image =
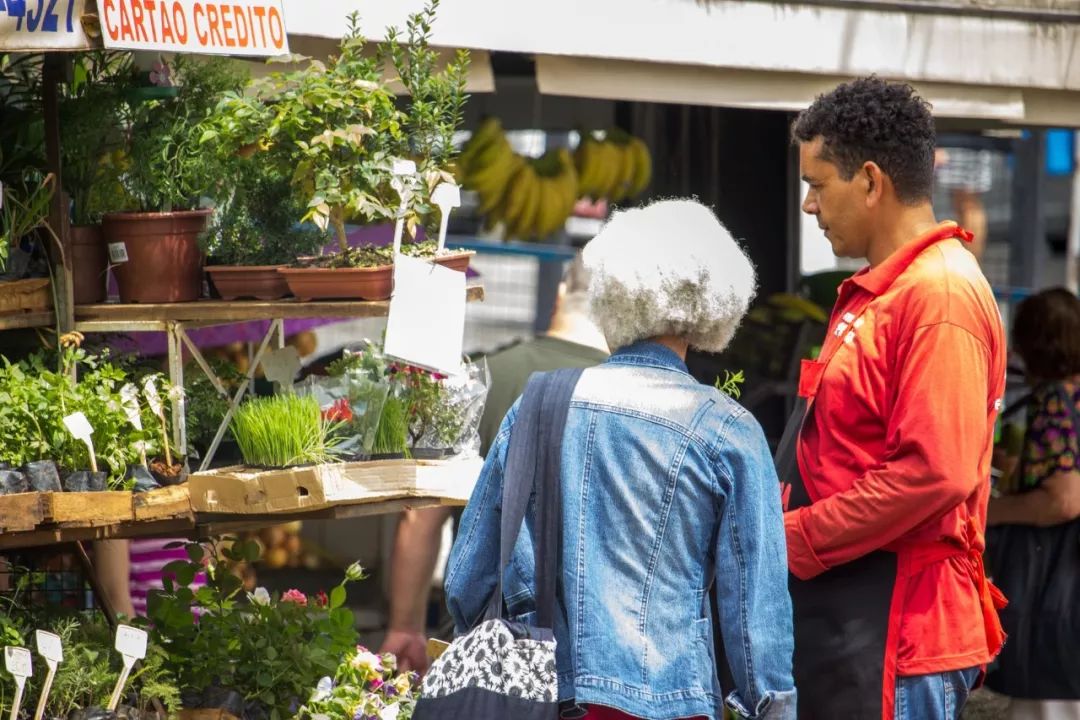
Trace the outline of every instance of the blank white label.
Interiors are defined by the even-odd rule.
[[[72,436],[78,439],[86,440],[90,439],[93,433],[93,429],[84,413],[80,412],[76,412],[63,418],[63,422]]]
[[[32,676],[32,660],[30,651],[27,648],[8,646],[5,649],[5,666],[8,672],[14,676],[18,677],[27,678]]]
[[[109,243],[108,246],[110,261],[113,264],[119,264],[127,262],[129,260],[125,243],[120,242],[118,243]]]
[[[36,641],[38,653],[47,660],[58,662],[63,662],[63,651],[61,638],[55,634],[37,629],[36,634]]]
[[[123,655],[135,658],[140,660],[145,658],[147,649],[147,635],[146,631],[125,625],[119,625],[117,629],[115,649]]]

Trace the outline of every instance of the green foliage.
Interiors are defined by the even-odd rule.
[[[263,398],[254,398],[240,407],[234,416],[231,428],[246,464],[267,467],[286,467],[294,465],[329,462],[336,457],[338,440],[335,436],[335,424],[323,419],[318,402],[314,397],[284,394]]]
[[[299,256],[314,255],[325,243],[326,235],[310,225],[298,225],[297,220],[306,210],[294,194],[288,176],[282,175],[270,164],[259,159],[252,159],[240,165],[236,175],[238,181],[231,195],[217,206],[213,222],[207,234],[207,251],[219,265],[273,265],[290,263]]]
[[[175,674],[183,690],[201,691],[212,686],[237,691],[248,701],[263,707],[273,720],[292,716],[291,706],[304,700],[320,677],[333,674],[341,657],[355,646],[357,638],[352,612],[345,607],[347,583],[364,578],[361,568],[353,566],[326,598],[308,598],[296,590],[274,597],[261,588],[246,596],[236,572],[238,565],[256,560],[260,553],[257,543],[225,540],[207,549],[197,544],[187,545],[190,561],[176,561],[165,568],[176,580],[166,577],[163,591],[152,592],[148,601],[148,615],[153,624],[152,639],[166,650],[165,668]],[[197,574],[205,570],[207,586],[194,590],[190,587]]]
[[[20,182],[5,184],[0,192],[0,247],[0,272],[5,268],[10,247],[35,230],[43,228],[49,232],[46,223],[50,204],[55,187],[54,175],[43,176],[35,169],[25,169]]]
[[[322,681],[309,702],[298,711],[297,718],[376,718],[385,708],[397,704],[398,712],[394,717],[404,720],[411,718],[420,692],[419,676],[415,673],[398,673],[396,658],[391,654],[377,655],[362,647],[357,647],[345,657],[335,673],[329,686]]]
[[[216,147],[217,155],[263,152],[290,180],[306,208],[303,220],[312,220],[323,229],[334,228],[342,251],[347,250],[345,222],[381,222],[396,219],[399,200],[391,184],[393,159],[404,156],[415,160],[422,179],[404,219],[411,236],[429,213],[428,195],[440,180],[451,180],[447,167],[454,151],[451,139],[461,122],[468,54],[460,54],[445,71],[435,72],[436,54],[428,45],[436,3],[432,0],[426,10],[410,18],[406,46],[394,31],[386,48],[375,56],[365,55],[358,15],[353,13],[337,54],[326,63],[312,59],[305,69],[287,73],[276,72],[252,85],[251,93],[230,93],[202,129],[201,140]],[[406,89],[414,92],[402,112],[383,78],[385,59],[391,59]]]
[[[143,102],[129,101],[127,107],[129,127],[127,142],[128,163],[124,169],[123,182],[139,209],[146,211],[168,211],[196,208],[201,196],[222,193],[220,184],[227,175],[225,162],[218,155],[207,153],[200,143],[200,126],[227,92],[240,93],[249,78],[239,65],[225,58],[196,59],[185,55],[176,55],[171,62],[173,71],[179,82],[177,97]]]
[[[132,53],[106,50],[77,54],[73,61],[72,81],[66,86],[60,106],[60,126],[64,189],[73,199],[73,225],[88,225],[97,223],[104,212],[122,208],[125,202],[119,176],[119,152],[124,144],[122,121],[126,93],[133,85]]]
[[[406,401],[392,392],[386,399],[379,420],[371,453],[378,455],[399,454],[408,455],[409,435],[408,408]]]
[[[63,423],[64,416],[83,411],[94,430],[92,437],[99,468],[108,472],[110,485],[115,487],[121,484],[128,465],[139,461],[138,442],[144,442],[151,454],[157,444],[153,424],[143,426],[149,429],[139,432],[130,424],[121,404],[120,388],[130,380],[126,373],[104,357],[94,356],[72,345],[60,348],[57,366],[50,365],[52,358],[42,352],[14,365],[2,357],[0,368],[0,460],[18,466],[30,461],[52,459],[64,470],[84,470],[90,467],[89,454],[84,444],[70,435]]]
[[[730,397],[737,400],[741,397],[741,390],[742,386],[745,381],[743,371],[739,371],[735,373],[725,370],[725,376],[723,380],[718,377],[714,384],[716,388]]]
[[[189,444],[205,449],[209,446],[225,417],[230,401],[219,394],[210,379],[196,365],[185,369],[185,387],[187,428]],[[208,363],[225,388],[231,395],[246,378],[232,362],[217,358],[207,358]]]

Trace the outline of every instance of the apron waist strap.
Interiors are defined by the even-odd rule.
[[[913,575],[935,564],[951,558],[959,558],[966,569],[979,595],[988,650],[993,657],[1001,650],[1006,638],[998,613],[1002,609],[1008,604],[1004,595],[987,577],[983,561],[981,535],[974,520],[969,519],[967,529],[966,547],[961,547],[953,543],[939,542],[920,544],[901,551],[908,556],[907,565],[909,575]]]

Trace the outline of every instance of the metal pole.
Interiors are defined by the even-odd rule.
[[[1066,253],[1066,285],[1074,294],[1080,292],[1080,131],[1074,134],[1074,166],[1067,248]]]

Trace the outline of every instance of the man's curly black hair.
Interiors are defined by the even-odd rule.
[[[930,199],[932,193],[936,136],[929,105],[909,84],[893,83],[872,76],[841,84],[830,92],[816,98],[813,104],[799,115],[793,126],[793,139],[799,142],[809,142],[820,136],[823,140],[822,158],[834,163],[845,180],[850,180],[866,161],[875,162],[892,181],[901,202],[913,204]]]

